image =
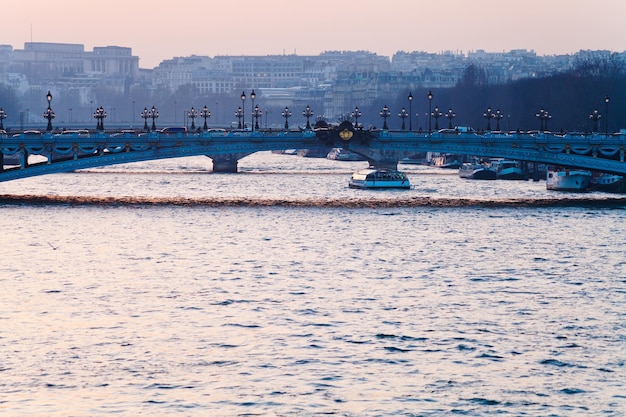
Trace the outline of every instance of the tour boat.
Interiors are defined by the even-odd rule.
[[[459,169],[459,176],[465,179],[488,180],[496,180],[496,171],[482,164],[478,163],[466,162],[468,163],[463,163]]]
[[[586,191],[590,184],[592,176],[591,171],[581,170],[560,169],[556,170],[548,170],[546,180],[546,188],[549,190],[564,191],[579,192]]]
[[[370,167],[370,168],[360,170],[354,173],[349,183],[349,188],[370,189],[378,189],[391,188],[406,189],[410,188],[410,184],[409,180],[405,174],[399,171],[391,169],[379,169]]]

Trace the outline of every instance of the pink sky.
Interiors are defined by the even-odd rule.
[[[282,54],[315,55],[328,50],[366,50],[390,57],[398,50],[439,52],[447,50],[465,52],[479,49],[494,52],[522,49],[534,50],[541,55],[572,53],[584,49],[602,49],[621,52],[626,50],[626,33],[623,28],[626,9],[626,0],[597,0],[593,2],[578,0],[451,0],[444,1],[402,0],[373,1],[369,0],[325,0],[303,1],[251,0],[229,1],[109,0],[105,3],[79,0],[56,0],[52,2],[15,0],[3,0],[1,9],[0,44],[8,44],[19,50],[29,41],[73,43],[84,44],[86,49],[111,45],[131,47],[134,55],[140,56],[140,68],[152,68],[163,60],[178,56],[201,55],[263,55]]]

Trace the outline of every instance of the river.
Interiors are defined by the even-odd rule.
[[[414,188],[404,191],[366,191],[347,188],[350,173],[365,164],[261,153],[241,159],[239,174],[212,174],[210,159],[201,157],[148,162],[18,180],[0,184],[0,228],[2,236],[0,279],[0,414],[14,416],[106,416],[110,415],[259,416],[339,415],[344,416],[544,415],[559,416],[622,416],[626,414],[626,237],[624,230],[624,203],[620,196],[599,193],[569,194],[546,191],[545,182],[461,180],[455,172],[401,164]]]

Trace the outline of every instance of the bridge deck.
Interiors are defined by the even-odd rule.
[[[156,159],[201,155],[205,155],[213,158],[223,155],[244,154],[270,150],[342,147],[364,155],[371,161],[396,162],[403,157],[420,152],[436,152],[506,158],[589,169],[626,175],[626,164],[624,160],[626,145],[626,135],[581,134],[515,133],[508,134],[489,132],[484,134],[448,132],[427,133],[382,130],[366,131],[351,129],[350,135],[341,135],[331,131],[302,130],[294,131],[216,131],[168,134],[158,132],[140,133],[40,134],[27,133],[14,136],[0,137],[0,151],[6,157],[16,157],[20,159],[19,167],[2,167],[0,181],[99,166]],[[29,165],[27,155],[42,155],[47,159],[44,163]]]

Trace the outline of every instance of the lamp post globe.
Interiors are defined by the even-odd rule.
[[[412,131],[412,103],[413,97],[411,92],[410,91],[408,95],[409,109],[409,131]]]
[[[257,103],[257,105],[254,106],[252,116],[253,114],[254,122],[253,130],[257,130],[259,129],[259,125],[258,121],[262,116],[262,112]]]
[[[435,118],[435,130],[438,131],[439,129],[438,120],[443,114],[438,107],[439,106],[435,106],[435,108],[431,116]]]
[[[50,132],[54,129],[53,128],[51,121],[55,118],[55,113],[52,111],[51,106],[52,96],[49,90],[46,96],[46,97],[46,98],[48,105],[46,110],[44,113],[43,117],[48,120],[46,131]]]
[[[384,105],[382,109],[379,114],[383,119],[384,121],[383,126],[383,130],[388,130],[387,119],[391,114],[387,105]]]
[[[208,130],[207,119],[211,116],[211,112],[208,109],[206,105],[205,105],[201,111],[200,115],[204,118],[204,123],[203,128],[205,131]]]
[[[198,114],[194,107],[193,107],[188,111],[187,115],[190,120],[191,118],[191,129],[192,131],[195,130],[195,118],[197,118]]]
[[[243,111],[241,107],[238,107],[238,108],[235,113],[235,115],[238,119],[238,129],[240,130],[242,129],[242,125]]]
[[[593,121],[593,128],[592,133],[597,132],[598,132],[598,129],[599,121],[602,117],[600,113],[599,113],[597,109],[596,109],[589,115],[589,119]]]
[[[402,121],[401,126],[401,130],[405,130],[406,129],[405,124],[405,120],[409,115],[405,109],[406,108],[402,108],[398,115],[401,119]]]
[[[3,121],[3,120],[7,118],[7,114],[6,113],[3,109],[4,108],[0,108],[0,130],[4,130]]]
[[[361,111],[359,109],[357,105],[351,115],[355,120],[355,124],[354,125],[355,129],[358,129],[358,120],[362,115]]]
[[[152,106],[151,110],[150,111],[150,115],[149,115],[152,120],[152,126],[151,130],[154,131],[156,131],[156,126],[155,121],[159,116],[159,114],[155,106]]]
[[[289,129],[288,121],[288,118],[292,116],[292,114],[288,107],[285,107],[285,108],[281,114],[285,119],[285,123],[284,127],[286,131],[287,130]]]
[[[143,108],[145,109],[141,112],[140,117],[144,119],[144,130],[148,131],[148,123],[147,121],[150,116],[149,114],[149,110],[145,107]]]
[[[605,102],[605,118],[604,116],[605,122],[605,135],[609,134],[608,133],[608,108],[610,99],[608,95],[606,95],[604,100]]]
[[[309,105],[307,105],[305,109],[302,113],[302,114],[306,119],[306,129],[310,130],[311,128],[310,123],[310,119],[314,114]]]
[[[429,102],[429,109],[428,116],[429,114],[428,130],[429,136],[432,130],[431,128],[432,116],[431,105],[433,96],[432,91],[429,91],[427,95],[427,98]]]
[[[451,129],[453,128],[452,121],[455,117],[456,116],[452,109],[453,108],[450,108],[445,115],[449,122],[448,124],[448,128]]]
[[[242,91],[241,97],[242,105],[241,107],[243,112],[242,115],[242,129],[245,129],[245,108],[244,103],[246,98],[245,91]]]
[[[255,108],[255,103],[254,103],[256,96],[254,89],[253,89],[250,95],[251,101],[252,117],[254,120],[255,114],[254,112]],[[256,124],[252,123],[252,131],[256,130],[255,129],[255,125]]]

